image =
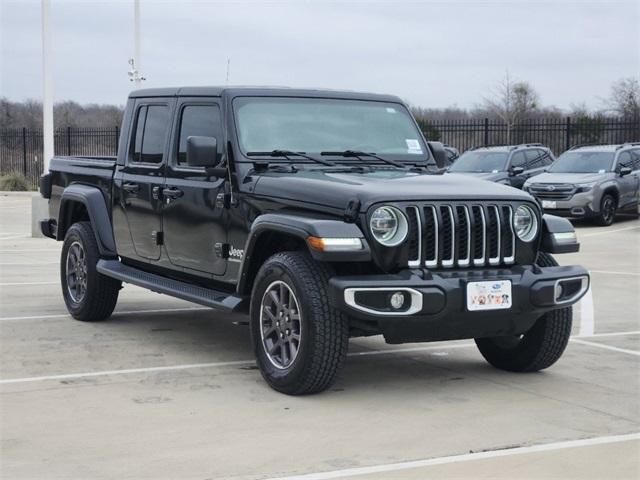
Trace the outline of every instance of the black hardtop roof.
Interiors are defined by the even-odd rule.
[[[236,96],[283,96],[361,100],[384,101],[398,103],[404,103],[398,96],[350,91],[315,89],[303,89],[283,87],[232,86],[196,86],[192,87],[154,88],[135,90],[129,94],[129,98],[156,97],[172,97],[176,96],[191,97],[203,96],[208,97],[218,97],[223,95]]]

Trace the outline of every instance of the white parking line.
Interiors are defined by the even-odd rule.
[[[636,335],[640,334],[640,331],[623,331],[621,332],[608,332],[589,335],[589,337],[608,337],[619,336]],[[579,335],[571,338],[583,338]]]
[[[59,261],[48,261],[46,262],[41,261],[37,262],[0,262],[0,266],[32,266],[51,265],[55,265],[59,264]]]
[[[114,370],[52,375],[6,379],[0,380],[0,384],[11,384],[53,380],[57,380],[81,378],[96,377],[111,375],[115,375],[139,373],[145,373],[180,370],[200,368],[217,368],[229,366],[255,364],[255,360],[238,360],[240,361],[206,363],[140,368]],[[416,347],[412,348],[371,350],[359,352],[351,352],[346,355],[355,357],[388,354],[392,354],[406,352],[427,351],[431,350],[444,351],[457,348],[467,348],[476,345],[472,343],[459,344]]]
[[[580,234],[579,237],[590,237],[609,234],[625,231],[636,229],[640,229],[640,226],[631,226],[633,227],[619,228],[621,229],[611,230],[605,230],[597,232],[591,233]]]
[[[640,276],[640,273],[628,272],[613,271],[597,270],[590,270],[590,273],[604,274],[615,275],[625,275],[636,276]]]
[[[640,351],[631,350],[598,343],[594,342],[587,341],[580,339],[572,339],[572,342],[585,345],[599,348],[617,352],[622,353],[638,356],[640,356]]]
[[[580,323],[579,336],[592,336],[594,333],[594,309],[592,291],[591,284],[584,296],[580,301]]]
[[[213,309],[206,307],[185,307],[181,308],[154,309],[144,310],[120,311],[114,311],[113,316],[122,315],[140,314],[173,312],[186,311],[196,311],[209,310],[214,311]],[[27,316],[17,317],[8,317],[0,318],[0,322],[5,321],[37,320],[42,319],[71,318],[70,314],[52,314],[50,315]]]
[[[40,285],[48,285],[59,284],[60,282],[58,281],[56,282],[18,282],[0,283],[0,286],[21,286]]]
[[[250,364],[255,364],[255,360],[238,360],[240,361],[190,364],[113,370],[62,374],[6,379],[1,379],[0,384],[12,384],[54,380],[95,377],[111,375],[115,375],[139,373],[146,373],[203,368],[216,368],[228,366]],[[475,343],[458,343],[447,345],[434,345],[404,348],[369,350],[358,352],[351,352],[346,355],[350,357],[356,357],[415,352],[435,351],[434,355],[438,355],[452,349],[467,348],[475,346]],[[640,355],[640,352],[612,347],[606,345],[580,340],[573,337],[571,341],[577,343],[634,355]]]
[[[55,249],[20,249],[0,250],[0,254],[24,253],[41,252],[60,252],[62,248],[59,248]]]
[[[640,439],[640,432],[620,435],[606,436],[557,442],[512,448],[508,448],[479,452],[419,460],[350,468],[339,470],[282,477],[272,478],[267,480],[325,480],[398,471],[447,464],[509,456],[551,451],[573,448],[633,441]]]

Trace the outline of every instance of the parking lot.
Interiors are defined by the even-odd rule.
[[[347,366],[332,389],[316,396],[288,397],[271,390],[263,381],[252,360],[245,317],[231,317],[128,285],[123,289],[113,318],[101,323],[80,323],[67,316],[58,281],[60,242],[30,238],[30,196],[0,195],[0,398],[1,478],[188,478],[209,479],[310,478],[414,479],[437,478],[639,478],[640,470],[640,219],[623,218],[607,228],[576,224],[582,252],[557,257],[561,264],[580,263],[592,272],[592,289],[574,310],[573,337],[563,358],[550,370],[533,374],[514,374],[492,369],[482,358],[471,340],[428,344],[386,345],[381,338],[352,339]]]

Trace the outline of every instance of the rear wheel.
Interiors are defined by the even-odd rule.
[[[602,226],[607,226],[611,225],[614,221],[617,209],[617,202],[615,198],[610,194],[605,194],[601,200],[600,211],[599,215],[595,219],[595,224]]]
[[[75,319],[83,321],[99,321],[108,318],[114,310],[121,286],[121,282],[98,273],[96,266],[99,259],[99,252],[93,230],[89,222],[80,222],[72,225],[66,233],[61,255],[60,273],[63,295],[68,311]]]
[[[572,325],[572,307],[568,307],[551,311],[539,318],[530,330],[521,335],[485,338],[479,338],[475,340],[478,348],[483,356],[490,364],[499,369],[516,372],[534,372],[550,367],[561,357],[568,343]],[[540,252],[536,263],[540,266],[556,266],[557,262],[548,253]]]
[[[348,323],[345,316],[329,304],[327,287],[331,272],[327,266],[314,261],[308,254],[300,252],[282,252],[272,256],[261,267],[256,277],[252,293],[250,314],[252,342],[258,365],[264,378],[271,387],[280,392],[293,395],[316,393],[326,389],[332,384],[345,359],[348,345]]]

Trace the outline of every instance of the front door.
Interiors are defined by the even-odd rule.
[[[162,201],[160,195],[160,191],[164,182],[164,170],[166,150],[171,120],[171,101],[142,99],[135,103],[134,120],[129,151],[125,164],[115,179],[115,187],[121,207],[124,211],[133,247],[131,255],[143,260],[159,260],[161,252],[160,248],[162,227],[161,222]]]
[[[217,101],[211,100],[182,98],[178,104],[178,113],[164,188],[163,223],[165,248],[172,265],[187,269],[195,274],[224,275],[226,267],[226,259],[223,254],[223,245],[227,240],[227,211],[217,198],[224,193],[226,178],[209,177],[203,167],[188,167],[186,157],[186,145],[188,136],[205,136],[216,137],[218,144],[218,153],[222,155],[225,143],[223,138],[220,107]]]

